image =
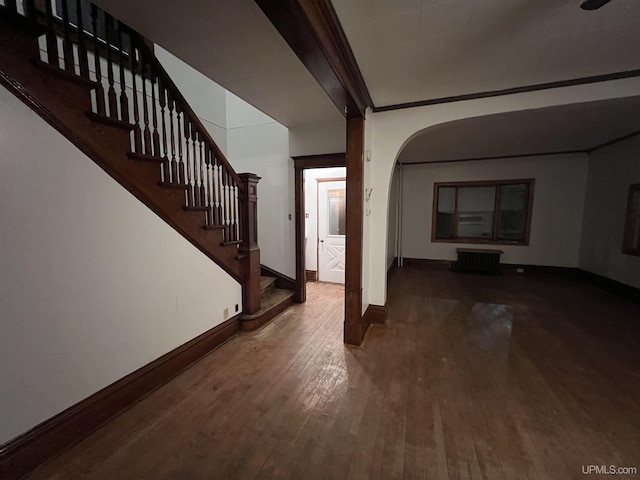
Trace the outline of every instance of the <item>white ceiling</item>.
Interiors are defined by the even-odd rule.
[[[332,0],[376,107],[443,97],[504,89],[640,68],[640,0],[613,0],[599,10],[589,12],[578,8],[582,0]]]
[[[95,0],[98,4],[113,15],[192,66],[225,88],[288,127],[337,121],[344,122],[343,117],[253,0],[193,0],[177,2],[173,0]]]
[[[399,156],[399,163],[429,162],[481,158],[492,158],[516,155],[588,150],[601,145],[613,139],[618,139],[635,132],[640,132],[640,97],[575,104],[473,118],[448,123],[426,130],[409,141]]]
[[[332,0],[376,107],[380,106],[516,87],[640,68],[640,0],[614,0],[597,11],[587,12],[578,8],[582,0]],[[344,122],[342,116],[253,0],[193,0],[182,2],[170,0],[96,0],[105,9],[257,108],[289,127]],[[545,109],[445,126],[439,140],[428,136],[411,144],[402,154],[405,161],[519,154],[541,151],[583,149],[586,141],[606,142],[624,131],[637,129],[638,101],[624,105],[624,101],[564,108],[562,112]],[[472,131],[481,132],[493,141],[482,143]],[[527,141],[534,136],[544,140],[535,145]]]

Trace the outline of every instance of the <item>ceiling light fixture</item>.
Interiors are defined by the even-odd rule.
[[[579,6],[584,10],[594,10],[598,9],[608,3],[611,0],[586,0]]]

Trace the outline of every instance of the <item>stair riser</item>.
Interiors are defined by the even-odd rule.
[[[274,291],[275,287],[275,281],[265,288],[261,290],[261,298],[263,301],[265,297],[269,295]]]

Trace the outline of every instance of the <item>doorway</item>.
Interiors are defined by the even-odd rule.
[[[336,177],[346,177],[346,155],[342,153],[331,154],[293,157],[295,176],[295,219],[296,241],[296,301],[302,304],[306,299],[306,281],[317,281],[317,255],[314,244],[309,245],[309,239],[317,238],[315,232],[317,228],[317,222],[311,222],[309,208],[317,209],[317,192],[311,199],[307,198],[309,194],[309,188],[304,185],[317,185],[316,181],[309,183],[314,171],[321,172],[328,172],[335,168],[342,168],[341,173],[330,175]],[[308,254],[311,248],[312,255]]]
[[[342,224],[340,224],[340,205],[346,205],[346,197],[342,199],[346,192],[346,168],[342,167],[306,168],[303,175],[304,217],[304,241],[305,281],[324,281],[334,283],[344,283],[345,260],[346,250],[345,242],[346,238],[346,210],[342,211]],[[331,220],[334,225],[328,225]]]
[[[317,239],[316,243],[318,275],[318,281],[345,284],[346,247],[346,182],[345,177],[340,179],[317,179]]]

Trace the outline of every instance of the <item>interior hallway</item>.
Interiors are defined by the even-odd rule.
[[[640,466],[640,307],[578,281],[550,277],[518,276],[488,277],[408,267],[391,275],[387,326],[370,328],[362,348],[342,345],[343,291],[340,285],[310,284],[307,304],[296,305],[257,332],[241,334],[60,457],[34,472],[28,479],[306,479],[560,479],[597,478],[581,472],[586,465]],[[634,478],[638,475],[620,475],[615,478]]]

